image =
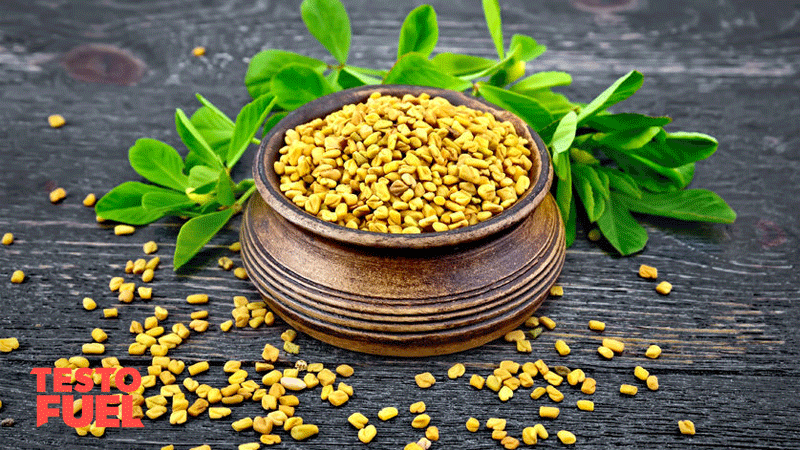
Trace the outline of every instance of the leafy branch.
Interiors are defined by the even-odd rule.
[[[153,185],[126,181],[100,199],[95,210],[100,217],[136,225],[148,224],[168,214],[189,218],[178,234],[174,264],[176,270],[188,262],[239,210],[254,190],[253,179],[234,183],[229,172],[256,137],[259,128],[265,134],[290,111],[332,92],[365,85],[404,84],[467,91],[516,114],[543,137],[550,153],[557,178],[552,189],[566,226],[568,246],[575,240],[578,204],[619,254],[628,255],[644,249],[648,234],[631,213],[658,215],[683,220],[732,223],[736,213],[717,195],[705,189],[686,189],[693,178],[695,163],[712,155],[719,145],[713,137],[701,133],[665,131],[672,119],[632,113],[610,113],[607,109],[630,97],[643,85],[643,75],[635,70],[624,75],[587,104],[572,101],[552,89],[571,84],[573,78],[566,72],[544,71],[525,76],[527,64],[547,50],[527,35],[514,34],[505,48],[499,0],[482,0],[486,23],[499,57],[495,59],[452,53],[432,54],[438,39],[437,15],[430,5],[421,5],[408,14],[400,30],[396,63],[387,71],[348,65],[351,37],[350,21],[341,0],[303,0],[301,15],[310,33],[330,52],[337,65],[284,50],[270,49],[259,52],[251,60],[243,82],[253,100],[242,108],[234,122],[201,96],[197,96],[202,105],[189,119],[179,108],[176,112],[176,129],[188,152],[184,160],[171,146],[151,139],[139,139],[128,153],[132,168]]]

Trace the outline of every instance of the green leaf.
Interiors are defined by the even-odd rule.
[[[162,213],[147,210],[142,205],[142,198],[145,194],[155,192],[165,192],[170,193],[174,192],[160,187],[137,182],[124,182],[113,189],[103,196],[95,205],[95,211],[98,217],[109,220],[125,223],[132,225],[142,225],[150,223],[164,216]]]
[[[576,115],[573,111],[569,111],[559,122],[550,144],[552,148],[553,156],[560,154],[568,150],[572,144],[575,137],[577,120],[576,122]]]
[[[263,135],[266,136],[269,131],[281,120],[288,115],[288,112],[278,112],[269,117],[265,123],[263,127]]]
[[[585,126],[592,128],[598,131],[608,133],[636,129],[642,129],[650,127],[663,127],[671,122],[670,117],[654,117],[633,113],[622,113],[618,114],[598,114],[587,119],[584,123]]]
[[[677,190],[685,188],[692,180],[694,173],[694,163],[690,163],[685,165],[673,168],[662,166],[646,158],[633,154],[628,154],[609,148],[604,148],[604,153],[615,161],[621,169],[630,175],[637,183],[641,187],[651,191],[662,192]]]
[[[607,208],[597,221],[597,223],[603,235],[618,252],[623,255],[630,255],[643,249],[647,242],[648,237],[646,231],[633,217],[618,194],[612,194]]]
[[[636,92],[641,86],[643,82],[643,76],[640,72],[633,70],[628,73],[617,80],[608,88],[581,110],[578,116],[578,124],[580,125],[587,119],[604,110],[610,106],[626,99]]]
[[[411,52],[405,55],[399,60],[394,65],[383,81],[384,84],[401,84],[433,87],[460,91],[464,91],[473,85],[469,82],[442,72],[432,63],[423,56],[418,53]]]
[[[254,100],[243,107],[237,116],[233,133],[226,159],[228,168],[233,167],[238,161],[251,143],[257,131],[262,125],[271,111],[275,104],[276,98],[270,94],[266,94]]]
[[[625,151],[635,150],[640,148],[651,142],[659,133],[663,133],[662,127],[657,126],[640,129],[629,129],[617,132],[609,133],[595,133],[592,138],[597,144],[614,148],[618,150]]]
[[[233,131],[234,125],[227,117],[222,118],[206,106],[202,106],[192,114],[190,121],[198,132],[214,151],[218,155],[222,154],[227,151]]]
[[[164,192],[151,192],[147,193],[142,196],[141,204],[146,210],[163,214],[179,214],[193,209],[196,205],[183,193],[172,191]]]
[[[323,73],[327,66],[323,61],[288,51],[276,50],[266,50],[258,53],[251,59],[245,77],[245,84],[251,97],[255,99],[269,92],[270,90],[270,83],[273,76],[286,66],[290,64],[299,64],[310,67],[312,70]]]
[[[293,110],[311,101],[333,92],[333,88],[324,77],[314,70],[306,66],[295,64],[290,64],[282,69],[272,78],[271,85],[271,92],[275,94],[279,106],[287,110]]]
[[[380,84],[382,80],[378,78],[355,71],[350,67],[344,67],[339,72],[337,82],[344,89],[367,85],[373,85]]]
[[[533,74],[521,80],[510,88],[512,91],[525,94],[543,89],[548,89],[557,86],[562,86],[571,84],[572,78],[568,73],[555,71],[550,71],[548,72],[541,72]]]
[[[567,222],[569,210],[569,205],[573,202],[572,179],[571,163],[569,158],[561,158],[555,166],[555,170],[558,181],[556,187],[556,200],[560,210],[563,219],[565,223]]]
[[[233,205],[236,199],[234,193],[234,184],[227,171],[222,170],[220,173],[216,189],[216,199],[222,206],[229,206]]]
[[[718,145],[717,140],[710,136],[701,133],[697,133],[677,132],[679,133],[665,133],[663,141],[656,140],[634,151],[635,154],[666,167],[677,167],[707,158],[713,154],[717,149]]]
[[[128,156],[130,165],[139,175],[152,182],[168,188],[177,190],[182,192],[188,185],[188,177],[183,173],[184,167],[183,160],[176,150],[167,144],[157,140],[145,138],[140,138],[129,150]]]
[[[481,0],[488,29],[494,42],[499,59],[505,59],[504,51],[502,27],[499,0]]]
[[[190,151],[195,154],[197,158],[205,164],[212,167],[222,168],[223,166],[220,157],[212,149],[181,109],[176,109],[176,129],[182,141]]]
[[[229,127],[233,127],[234,123],[228,116],[200,94],[196,93],[196,97],[201,104],[205,107],[209,109],[220,121],[224,123]]]
[[[430,61],[440,71],[449,75],[460,77],[470,78],[479,74],[495,65],[497,62],[490,59],[468,55],[449,53],[446,52],[435,55]]]
[[[610,188],[621,193],[637,198],[641,198],[642,192],[635,180],[629,175],[615,168],[597,166],[596,170],[602,171],[609,180]]]
[[[304,0],[301,5],[301,15],[309,31],[330,53],[339,63],[345,64],[347,60],[351,41],[351,28],[349,19],[345,8],[339,0]]]
[[[620,197],[627,208],[635,212],[691,221],[726,223],[733,223],[736,218],[736,213],[723,199],[713,192],[705,189],[688,189],[678,191],[662,193],[643,193],[641,198],[626,197]]]
[[[571,201],[570,204],[568,217],[565,223],[565,246],[569,247],[573,244],[576,237],[577,219],[577,210],[575,201]]]
[[[553,92],[548,88],[533,91],[529,91],[524,95],[535,100],[546,109],[547,109],[554,118],[560,117],[571,111],[575,110],[576,106],[569,101],[564,95]]]
[[[425,4],[418,7],[411,11],[405,19],[400,32],[397,57],[398,59],[407,53],[411,52],[415,52],[419,53],[427,58],[433,50],[438,40],[438,29],[436,13],[430,5]]]
[[[604,212],[609,194],[608,186],[593,167],[585,164],[573,164],[571,168],[573,176],[573,185],[579,196],[580,197],[590,221],[595,222]]]
[[[529,36],[520,34],[514,34],[511,39],[509,49],[509,53],[514,59],[527,62],[539,56],[546,51],[546,47],[544,45],[538,44],[536,40]]]
[[[215,235],[221,230],[234,214],[234,210],[229,208],[221,211],[214,212],[193,218],[187,221],[181,228],[178,235],[176,245],[173,261],[174,269],[176,270],[183,266],[203,248],[211,239]]]
[[[492,103],[515,114],[522,119],[535,130],[540,130],[550,124],[554,119],[548,110],[537,101],[528,97],[497,87],[484,84],[480,84],[478,89],[480,94],[487,100]]]
[[[189,187],[196,189],[213,181],[216,181],[219,177],[220,170],[215,170],[203,165],[198,165],[190,168],[190,173],[188,178],[189,182]]]

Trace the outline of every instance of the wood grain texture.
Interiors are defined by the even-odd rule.
[[[302,359],[331,366],[348,362],[357,372],[349,380],[357,395],[339,410],[319,401],[318,391],[302,393],[298,414],[320,426],[320,435],[299,445],[289,438],[276,448],[360,448],[346,417],[355,410],[365,413],[380,430],[372,448],[398,448],[422,436],[409,426],[408,404],[424,399],[442,437],[435,448],[499,448],[485,430],[472,435],[463,428],[467,417],[507,417],[512,435],[537,421],[537,408],[550,400],[533,401],[522,388],[504,405],[490,391],[473,391],[465,378],[447,381],[445,372],[454,362],[465,362],[468,373],[487,375],[502,359],[535,360],[581,368],[599,381],[594,414],[571,407],[581,394],[565,386],[561,417],[545,425],[552,434],[563,427],[577,434],[576,448],[718,448],[773,449],[798,448],[800,433],[795,412],[800,408],[800,337],[797,332],[800,243],[800,143],[796,94],[800,89],[800,6],[797,1],[635,1],[627,10],[587,12],[561,0],[502,1],[505,34],[527,33],[549,47],[546,53],[529,64],[528,70],[564,70],[573,74],[573,84],[562,90],[575,100],[588,101],[620,75],[635,67],[645,73],[645,84],[637,94],[614,109],[674,117],[667,130],[703,131],[719,138],[718,154],[699,164],[693,186],[715,190],[739,213],[736,223],[727,226],[694,224],[643,217],[651,241],[636,257],[619,258],[580,236],[568,251],[559,283],[565,287],[565,297],[544,303],[539,311],[557,320],[558,327],[534,340],[532,355],[518,354],[511,344],[498,339],[470,352],[413,360],[362,355],[298,336]],[[57,422],[35,428],[34,379],[29,370],[77,353],[98,323],[109,333],[108,354],[123,355],[129,342],[128,323],[151,315],[154,304],[170,309],[168,324],[186,320],[194,309],[183,300],[190,293],[208,292],[212,325],[229,318],[233,294],[258,299],[257,290],[216,266],[217,257],[230,254],[224,247],[238,238],[238,219],[230,224],[185,272],[174,275],[169,264],[180,221],[168,218],[125,237],[114,236],[110,226],[95,224],[93,212],[79,204],[86,192],[104,193],[123,180],[139,179],[127,164],[127,150],[139,136],[160,139],[182,149],[172,122],[175,107],[190,111],[197,107],[193,94],[199,91],[231,116],[248,100],[242,81],[248,58],[262,48],[286,49],[333,61],[303,28],[298,2],[192,1],[135,2],[131,1],[66,2],[5,0],[0,6],[0,152],[5,163],[0,175],[0,232],[13,231],[17,242],[0,250],[0,337],[17,336],[21,349],[0,356],[0,418],[14,417],[16,426],[0,429],[0,448],[155,449],[172,442],[181,450],[205,443],[228,450],[255,437],[234,432],[227,421],[193,420],[178,428],[163,420],[147,422],[145,431],[109,430],[104,438],[80,438]],[[345,1],[353,26],[351,60],[355,65],[389,68],[393,60],[398,30],[406,13],[420,2],[375,2]],[[221,386],[227,376],[220,370],[226,359],[244,359],[251,373],[265,343],[279,345],[284,323],[271,327],[222,333],[215,326],[205,334],[193,336],[172,355],[188,362],[210,359],[212,369],[197,380]],[[135,87],[87,83],[69,77],[58,60],[65,52],[86,43],[110,44],[129,51],[148,65],[143,78]],[[439,16],[440,36],[435,52],[460,51],[491,58],[495,51],[475,1],[431,1]],[[126,261],[142,256],[141,244],[152,239],[158,241],[164,265],[156,274],[153,300],[121,306],[107,288],[108,279],[120,273]],[[589,318],[607,321],[605,336],[620,336],[628,346],[625,354],[605,362],[595,351],[601,336],[585,328]],[[661,390],[622,399],[618,384],[635,382],[631,370],[640,364],[659,376]],[[635,275],[640,263],[654,265],[675,288],[668,297],[656,294],[654,284]],[[120,306],[120,320],[104,320],[79,306],[81,297],[93,296],[102,307]],[[439,380],[430,390],[417,389],[412,377],[428,370]],[[397,405],[402,415],[384,424],[375,417],[379,407]],[[697,436],[680,436],[676,421],[686,417],[696,422]],[[65,187],[69,195],[60,205],[50,205],[46,194],[55,186]],[[261,413],[258,405],[249,403],[235,409],[232,420]],[[573,353],[561,359],[552,349],[555,338],[568,341]],[[45,117],[58,112],[68,120],[64,129],[49,129]],[[642,352],[652,342],[665,349],[660,360],[647,360]],[[237,180],[250,174],[251,149],[233,175]],[[29,279],[19,286],[7,282],[13,269],[24,269]],[[144,370],[144,358],[124,357],[121,361]],[[208,47],[204,58],[190,56],[196,44]],[[279,367],[290,367],[296,358],[282,353]],[[542,447],[560,446],[551,438]]]

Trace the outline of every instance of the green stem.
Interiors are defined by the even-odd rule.
[[[234,207],[238,207],[240,210],[246,200],[256,191],[256,187],[257,186],[253,185],[234,203]]]

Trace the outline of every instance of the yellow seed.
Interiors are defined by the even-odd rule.
[[[14,237],[12,233],[5,233],[2,238],[2,244],[5,245],[11,245],[14,241]]]
[[[563,377],[559,375],[553,371],[549,371],[543,375],[543,378],[549,383],[554,386],[559,386],[563,381]]]
[[[349,377],[353,375],[354,371],[354,369],[350,366],[346,364],[342,364],[342,365],[337,366],[335,370],[340,375],[344,377]]]
[[[208,303],[208,295],[204,294],[192,294],[186,297],[186,299],[187,303],[192,304],[203,304]]]
[[[88,193],[82,202],[83,205],[87,207],[93,207],[96,202],[96,198],[95,194],[91,193]]]
[[[574,434],[568,431],[564,430],[560,430],[557,434],[558,439],[564,444],[567,445],[571,445],[575,443],[576,442],[576,438]]]
[[[229,258],[225,256],[224,256],[218,259],[218,264],[222,269],[227,271],[232,269],[234,264],[232,260]]]
[[[253,426],[253,419],[249,417],[246,417],[235,421],[232,424],[232,428],[236,431],[240,432],[249,429]]]
[[[283,347],[284,351],[291,354],[298,354],[300,349],[298,345],[294,343],[289,341],[285,341]]]
[[[417,374],[415,377],[416,384],[421,388],[428,388],[435,384],[436,380],[430,372],[423,372],[425,373]]]
[[[480,427],[480,423],[476,418],[472,417],[470,417],[466,422],[466,427],[468,431],[473,432],[477,432]]]
[[[560,412],[559,408],[556,407],[540,406],[539,413],[540,417],[553,419],[557,418]]]
[[[279,350],[275,347],[269,344],[266,344],[262,352],[262,358],[269,362],[275,362],[278,358],[279,354]]]
[[[367,444],[371,442],[377,434],[376,426],[372,425],[367,425],[366,427],[359,429],[358,434],[358,439],[363,443]]]
[[[430,422],[431,419],[429,415],[425,414],[419,414],[412,420],[412,424],[411,424],[413,428],[424,428],[428,426]]]
[[[65,121],[64,117],[58,114],[56,114],[48,116],[48,123],[50,127],[55,128],[59,128],[65,125],[66,121]]]
[[[414,403],[410,405],[409,410],[412,414],[418,414],[422,413],[426,411],[426,405],[423,401],[419,401]]]
[[[18,339],[14,337],[8,338],[0,339],[0,352],[4,352],[7,353],[12,351],[18,349],[19,345]]]
[[[135,232],[135,228],[133,226],[120,224],[114,227],[114,231],[115,235],[129,235],[134,233]]]
[[[306,383],[302,380],[298,378],[291,377],[287,377],[283,376],[280,381],[281,385],[285,387],[287,390],[296,391],[300,391],[307,388]]]
[[[142,276],[141,278],[143,282],[148,283],[152,281],[154,277],[154,271],[151,269],[146,269],[142,272]]]
[[[156,270],[158,267],[160,263],[160,257],[156,256],[146,262],[145,267],[145,269],[149,269]]]
[[[104,318],[114,318],[118,317],[118,312],[117,308],[106,308],[108,309],[103,309]]]
[[[558,297],[563,296],[564,292],[562,286],[558,285],[555,285],[550,288],[549,292],[551,296]]]
[[[300,441],[300,440],[304,440],[319,433],[319,430],[317,426],[312,424],[304,424],[293,427],[290,432],[293,439]]]
[[[66,191],[62,188],[56,188],[56,189],[50,192],[49,197],[51,203],[55,204],[59,202],[65,198],[67,194],[66,195]]]
[[[527,445],[534,445],[538,443],[538,437],[534,428],[532,427],[527,427],[523,429],[522,434],[523,443]]]
[[[173,411],[170,416],[170,424],[174,425],[181,424],[185,423],[187,419],[187,411],[185,410],[180,410],[176,411]]]
[[[650,345],[646,351],[645,356],[652,359],[658,358],[661,354],[661,348],[657,345]]]
[[[243,280],[248,278],[248,276],[246,271],[247,270],[242,267],[237,267],[234,271],[234,275],[238,278]]]
[[[600,321],[594,320],[590,320],[588,324],[590,330],[597,331],[604,331],[605,329],[605,323]]]
[[[649,389],[655,391],[659,389],[659,385],[658,378],[654,375],[649,375],[646,380],[646,384]]]
[[[559,402],[563,401],[564,397],[563,393],[562,393],[552,385],[548,385],[547,387],[546,385],[546,390],[551,400],[555,402]]]
[[[408,443],[403,449],[404,450],[425,450],[419,443],[411,442],[412,443]]]
[[[556,340],[555,343],[555,348],[559,355],[564,356],[569,355],[570,351],[570,347],[567,345],[565,341],[561,340]]]
[[[206,54],[206,48],[202,46],[197,46],[192,49],[192,55],[196,57],[198,57],[202,56]]]
[[[378,412],[378,416],[380,420],[385,421],[397,416],[398,412],[397,408],[393,407],[384,407]]]
[[[499,399],[504,402],[508,401],[509,399],[513,397],[513,392],[509,387],[504,385],[499,391],[498,394]]]
[[[220,329],[224,332],[228,332],[231,328],[233,324],[234,323],[230,320],[223,322],[220,325]]]
[[[581,392],[588,395],[594,394],[594,393],[596,389],[596,380],[592,378],[587,377],[583,382],[581,388]]]
[[[454,365],[448,370],[448,377],[451,379],[455,379],[460,377],[464,375],[465,373],[465,367],[462,363],[458,363]]]
[[[580,369],[576,369],[572,371],[567,375],[567,380],[570,385],[574,386],[585,381],[586,377],[584,372]]]
[[[607,348],[611,350],[615,353],[622,353],[624,350],[624,343],[618,340],[609,338],[602,339],[602,346]]]
[[[649,377],[649,373],[647,370],[640,366],[636,366],[634,370],[634,376],[638,379],[644,381]]]
[[[548,317],[544,316],[540,316],[539,319],[540,323],[544,326],[549,330],[555,329],[556,325],[555,321],[554,321]]]
[[[158,249],[157,243],[153,241],[149,241],[144,244],[143,245],[143,250],[145,254],[150,254],[155,253]]]
[[[535,400],[535,399],[539,399],[542,396],[547,393],[547,392],[546,388],[542,387],[536,387],[531,393],[531,398]]]
[[[696,433],[695,426],[693,422],[689,420],[682,420],[678,422],[679,429],[682,434],[689,435],[693,435]]]
[[[99,427],[95,425],[97,424],[93,422],[90,426],[89,433],[96,437],[99,437],[103,435],[105,431],[105,427]]]
[[[546,439],[550,436],[546,429],[542,424],[535,424],[533,428],[537,435],[540,439]]]
[[[604,346],[600,346],[599,348],[598,346],[598,353],[607,359],[612,359],[614,355],[614,352],[609,348]]]
[[[658,293],[663,295],[667,295],[671,292],[672,288],[672,284],[666,281],[662,281],[657,285],[655,289]]]
[[[345,403],[349,400],[348,394],[341,390],[336,390],[331,392],[328,397],[328,401],[334,406],[340,406]]]
[[[502,445],[504,449],[511,450],[518,448],[519,444],[519,440],[510,436],[505,436],[500,440],[500,444]]]
[[[430,426],[426,429],[425,436],[426,438],[431,441],[438,441],[439,439],[439,432],[438,427],[434,426]]]
[[[486,427],[490,429],[500,431],[505,429],[507,422],[505,419],[499,418],[489,418],[486,423]]]
[[[226,407],[208,407],[209,419],[218,419],[229,416],[231,413],[231,409]]]
[[[657,279],[658,275],[657,272],[657,268],[642,264],[639,268],[638,273],[640,277],[648,279]]]
[[[368,422],[368,418],[359,412],[355,412],[348,417],[348,422],[356,428],[361,429],[366,426]]]
[[[148,300],[152,298],[152,287],[147,287],[141,286],[137,288],[137,292],[140,298],[144,300]],[[146,269],[149,270],[151,269]]]
[[[578,409],[585,411],[594,411],[594,402],[593,402],[589,400],[579,400],[578,399],[577,404]]]
[[[246,443],[238,445],[238,450],[256,450],[260,449],[260,443],[256,442],[249,442],[251,443]]]
[[[96,328],[92,330],[91,335],[93,339],[97,342],[101,343],[107,340],[108,336],[107,335],[103,330],[99,328]]]
[[[473,374],[470,379],[470,384],[471,386],[476,388],[477,389],[483,389],[483,387],[485,383],[485,379],[479,375],[475,374]]]
[[[523,330],[514,330],[510,332],[509,332],[504,335],[504,340],[508,342],[515,342],[521,340],[525,338],[525,335]]]
[[[279,435],[269,434],[264,434],[259,438],[261,443],[267,445],[273,445],[281,443],[281,438]]]
[[[532,347],[530,341],[525,339],[523,339],[516,341],[516,343],[517,351],[523,353],[528,353],[532,352]]]
[[[622,384],[620,387],[620,393],[623,394],[633,396],[637,394],[638,390],[639,389],[635,386],[627,384]]]
[[[269,419],[265,417],[258,416],[253,419],[253,430],[261,434],[268,434],[272,432],[273,426],[273,422]]]
[[[235,252],[239,252],[241,249],[241,244],[238,240],[237,242],[232,243],[228,248],[230,251]]]
[[[19,284],[23,282],[25,278],[25,273],[21,270],[15,270],[12,274],[10,281],[15,284]]]
[[[89,297],[85,297],[82,301],[83,306],[85,310],[90,311],[96,309],[97,305],[95,301]]]

